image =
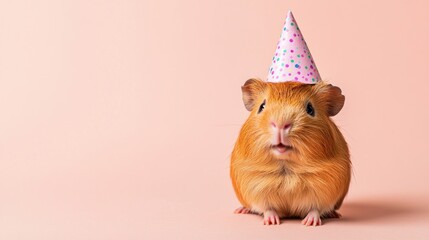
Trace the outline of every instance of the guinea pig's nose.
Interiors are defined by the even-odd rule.
[[[277,124],[273,121],[271,121],[271,123],[272,127],[277,128],[280,130],[287,130],[291,127],[291,123],[289,122],[287,122],[283,124]]]

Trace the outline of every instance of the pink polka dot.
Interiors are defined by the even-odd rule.
[[[278,77],[280,76],[276,76],[276,79],[280,78]]]
[[[296,73],[299,75],[302,73],[299,71]]]
[[[297,36],[294,32],[293,36],[296,37]]]
[[[284,77],[287,75],[285,74],[281,75]]]
[[[271,74],[272,76],[274,73],[274,71],[272,71]]]
[[[288,73],[288,76],[291,76],[291,73]]]
[[[290,42],[293,42],[293,39],[289,39]]]
[[[286,68],[289,67],[289,64],[286,64],[285,66]]]
[[[291,53],[295,52],[293,51],[295,50],[290,50]]]
[[[298,77],[293,78],[296,80],[298,80]]]
[[[281,67],[279,71],[282,71],[283,69]]]

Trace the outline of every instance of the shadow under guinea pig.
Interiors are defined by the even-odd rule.
[[[369,222],[375,222],[379,221],[385,223],[398,221],[399,222],[404,218],[417,220],[427,215],[429,212],[428,206],[422,203],[425,201],[418,202],[414,199],[420,199],[418,198],[410,198],[415,200],[404,200],[386,199],[380,199],[356,201],[349,201],[345,200],[342,207],[338,210],[342,215],[341,219],[330,218],[325,220],[325,222],[337,221],[342,222],[351,222],[356,223],[360,222],[364,223]]]

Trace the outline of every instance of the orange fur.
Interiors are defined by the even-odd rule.
[[[319,211],[322,216],[327,215],[340,207],[349,187],[351,170],[350,158],[347,143],[329,115],[334,115],[341,109],[344,102],[344,97],[339,89],[323,82],[311,85],[294,82],[272,83],[251,79],[243,87],[243,99],[247,108],[251,111],[249,117],[242,127],[239,136],[232,153],[230,173],[232,182],[236,195],[243,206],[255,212],[262,213],[271,209],[276,211],[280,217],[298,216],[303,217],[310,211],[314,209]],[[273,155],[270,150],[271,142],[270,121],[281,122],[292,121],[292,126],[288,136],[293,149],[285,159],[280,159]],[[309,116],[304,108],[309,100],[312,104],[316,113],[314,117]],[[265,109],[258,115],[258,108],[265,99]]]

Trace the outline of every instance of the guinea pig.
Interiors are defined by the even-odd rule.
[[[280,218],[293,217],[303,218],[302,223],[307,226],[317,226],[322,224],[321,218],[341,216],[335,211],[340,208],[349,188],[351,173],[351,164],[348,146],[343,136],[330,117],[335,115],[342,109],[345,99],[340,88],[321,81],[314,84],[305,84],[293,81],[276,83],[266,82],[256,79],[248,79],[242,87],[242,96],[244,104],[250,115],[243,125],[231,155],[230,170],[230,175],[235,193],[242,206],[234,211],[237,213],[254,213],[262,215],[264,225],[280,224]]]

